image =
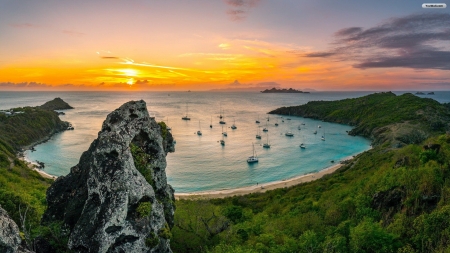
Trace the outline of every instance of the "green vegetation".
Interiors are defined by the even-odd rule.
[[[174,252],[399,252],[450,252],[450,151],[450,134],[444,132],[448,127],[449,108],[429,99],[421,99],[409,94],[396,96],[391,93],[380,93],[361,98],[330,102],[311,102],[304,106],[278,109],[274,113],[287,114],[291,108],[291,115],[305,115],[330,121],[351,124],[359,128],[353,133],[372,137],[376,142],[374,148],[357,156],[334,173],[317,180],[289,188],[284,188],[262,193],[219,199],[188,201],[178,200],[171,245]],[[408,123],[417,126],[416,130],[425,133],[426,139],[399,146],[393,145],[401,134],[410,133]],[[391,131],[398,133],[387,138],[376,131],[395,124]],[[432,149],[422,147],[430,144],[436,148]]]
[[[22,112],[11,116],[0,114],[0,204],[8,213],[18,226],[21,232],[21,236],[25,243],[31,249],[36,238],[44,238],[57,249],[62,249],[57,245],[67,245],[67,241],[63,239],[61,228],[58,224],[52,224],[45,227],[40,225],[40,221],[46,207],[46,190],[54,180],[42,178],[37,172],[32,170],[22,161],[17,158],[16,153],[22,147],[44,139],[56,132],[66,129],[69,124],[60,120],[56,112],[42,109],[38,107],[26,107],[22,108],[13,108],[13,112]],[[58,250],[58,252],[66,252],[63,250]]]
[[[150,201],[140,202],[136,210],[140,217],[146,217],[150,215],[152,210],[152,203],[151,205]]]
[[[171,239],[172,237],[172,236],[168,223],[165,223],[164,229],[163,227],[158,233],[158,235],[162,238],[167,239]]]
[[[167,139],[167,132],[168,134],[167,126],[165,122],[158,122],[159,127],[160,126],[161,131],[161,135],[165,141],[166,137]]]
[[[5,116],[4,114],[0,114],[0,142],[4,147],[0,149],[7,149],[13,153],[21,147],[26,146],[46,138],[53,133],[67,129],[68,123],[60,120],[56,112],[47,110],[40,109],[36,107],[25,107],[23,108],[15,108],[14,110],[25,112],[24,113],[11,116]]]
[[[159,244],[159,236],[158,238],[154,232],[151,232],[148,237],[147,237],[145,241],[145,245],[150,248],[153,248]]]
[[[140,147],[133,143],[130,144],[130,149],[132,154],[136,169],[139,171],[149,184],[153,186],[153,188],[155,188],[154,183],[152,170],[148,168],[149,161],[151,160],[151,156],[143,151]]]

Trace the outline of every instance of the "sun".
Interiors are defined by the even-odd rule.
[[[123,75],[135,77],[138,75],[138,71],[134,69],[121,69],[119,70],[122,74]]]
[[[135,79],[132,78],[128,79],[127,83],[130,87],[131,86],[134,84],[134,80]]]

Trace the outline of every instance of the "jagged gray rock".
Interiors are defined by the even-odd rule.
[[[77,252],[171,252],[169,243],[170,239],[170,232],[169,227],[173,227],[174,203],[174,190],[167,182],[165,173],[167,152],[174,152],[173,136],[166,129],[162,129],[153,118],[149,117],[145,101],[129,101],[108,115],[96,140],[93,141],[88,151],[83,153],[78,164],[71,168],[70,174],[58,178],[47,191],[48,208],[43,217],[43,223],[61,222],[69,237],[68,247]]]
[[[19,233],[19,229],[16,223],[10,218],[8,214],[4,209],[0,207],[0,252],[5,253],[15,253],[20,245],[21,241]]]

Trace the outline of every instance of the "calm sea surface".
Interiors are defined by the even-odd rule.
[[[373,92],[316,92],[309,94],[279,94],[208,92],[0,92],[0,110],[15,107],[40,105],[56,97],[60,97],[74,107],[74,110],[66,110],[61,119],[72,123],[75,131],[67,131],[53,136],[51,140],[37,146],[35,152],[26,151],[27,160],[34,161],[38,160],[45,163],[45,172],[58,176],[67,174],[72,166],[77,164],[81,154],[88,149],[91,142],[95,139],[103,121],[109,113],[127,101],[142,99],[146,101],[150,115],[155,117],[157,121],[166,121],[172,129],[172,133],[177,142],[175,153],[169,153],[167,157],[168,166],[166,170],[169,183],[180,193],[235,188],[281,180],[321,170],[332,165],[331,160],[337,161],[364,151],[370,148],[370,141],[360,137],[348,136],[346,132],[350,130],[350,126],[323,122],[299,117],[282,118],[278,115],[266,115],[268,111],[284,106],[300,105],[313,100],[334,100],[364,96]],[[221,139],[222,127],[219,123],[220,108],[222,108],[226,123],[223,129],[228,135],[225,139],[226,145],[222,146],[217,142]],[[450,92],[436,92],[435,96],[427,96],[442,102],[450,102]],[[252,142],[260,161],[255,164],[247,164],[246,159],[253,154]],[[256,139],[257,126],[266,127],[266,123],[269,130],[267,135],[262,133],[262,140]],[[188,104],[188,114],[192,120],[186,122],[180,118],[186,114],[186,104]],[[265,149],[261,146],[269,139],[271,149]],[[299,149],[299,143],[306,143],[306,149]],[[290,131],[295,135],[291,137],[285,136],[286,131]],[[201,127],[202,136],[197,136],[196,132]],[[235,122],[237,129],[229,128]],[[321,141],[321,135],[325,135],[326,141]],[[261,124],[254,123],[259,118]],[[317,129],[318,135],[312,134]],[[212,120],[213,128],[209,127]],[[279,126],[274,126],[277,121]]]

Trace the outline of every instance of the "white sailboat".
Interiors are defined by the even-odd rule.
[[[258,158],[255,151],[254,145],[252,142],[253,148],[253,155],[249,157],[248,156],[247,162],[249,163],[253,163],[258,162]]]
[[[261,139],[260,130],[259,129],[259,125],[257,129],[256,139]]]
[[[285,136],[291,137],[295,136],[294,135],[292,132],[288,131],[285,133]]]
[[[267,138],[267,139],[266,143],[263,144],[263,148],[270,148],[269,139],[268,134],[266,134]]]
[[[259,114],[258,116],[258,120],[256,120],[256,123],[260,124],[258,123],[260,123],[259,118]]]
[[[182,120],[190,120],[190,118],[188,116],[188,103],[186,103],[186,114],[183,118],[182,116]]]
[[[306,149],[306,145],[303,143],[302,143],[298,146],[302,149]],[[303,134],[301,134],[301,138],[303,139]]]
[[[224,115],[222,115],[222,108],[220,114],[220,119],[219,123],[222,124],[226,124],[226,122],[224,120]]]
[[[266,126],[267,127],[263,128],[263,132],[268,132],[268,128],[267,123],[266,121]]]
[[[325,141],[325,133],[324,133],[321,138],[322,141]]]
[[[222,140],[221,138],[220,143],[223,147],[225,144],[225,142],[222,134]],[[222,133],[223,131],[223,125],[222,127]]]
[[[234,118],[234,122],[232,126],[231,125],[231,129],[234,129],[232,130],[237,129],[236,125],[235,124],[235,120]]]
[[[317,134],[317,130],[316,130],[312,133]]]
[[[202,134],[201,130],[200,119],[199,121],[199,130],[197,131],[197,135],[201,136]]]

